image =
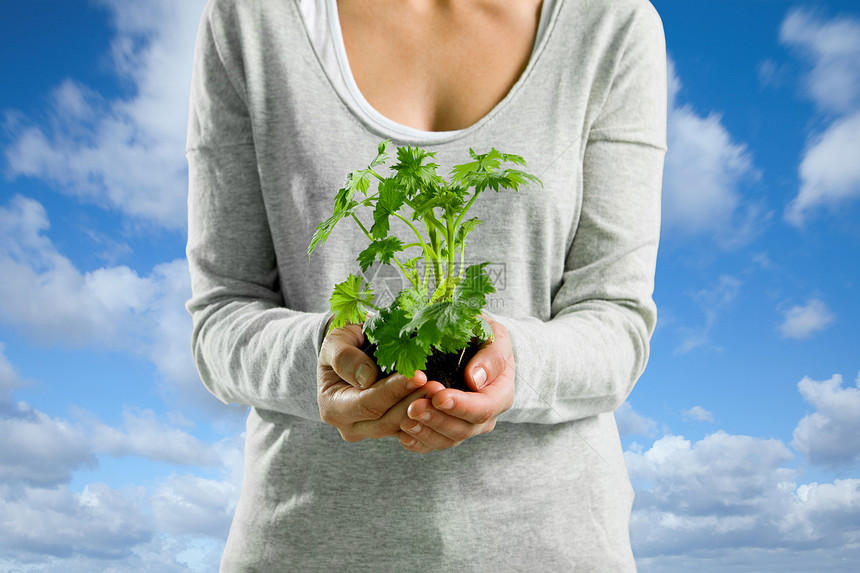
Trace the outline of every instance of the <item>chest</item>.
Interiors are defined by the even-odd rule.
[[[363,96],[379,113],[397,122],[422,130],[439,131],[462,129],[475,123],[492,110],[507,94],[526,68],[533,48],[540,17],[540,0],[497,2],[446,3],[434,2],[399,3],[355,0],[339,0],[338,9],[345,46],[353,76]]]

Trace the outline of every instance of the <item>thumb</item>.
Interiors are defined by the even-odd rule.
[[[513,364],[508,362],[509,356],[512,360],[512,346],[510,337],[506,328],[501,324],[485,316],[485,318],[493,331],[494,336],[492,342],[482,347],[468,363],[464,375],[467,385],[476,392],[500,376]]]
[[[321,363],[329,365],[341,379],[351,385],[361,389],[369,388],[376,381],[378,374],[378,369],[374,361],[359,348],[364,340],[364,336],[359,325],[349,324],[344,327],[333,330],[325,338],[321,352]]]
[[[499,348],[494,348],[492,344],[480,350],[472,359],[467,366],[465,374],[466,382],[471,389],[478,391],[497,378],[504,372],[507,367],[507,363],[504,356]]]

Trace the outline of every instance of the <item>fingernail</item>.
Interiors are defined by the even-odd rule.
[[[487,379],[487,374],[483,367],[476,367],[473,371],[472,377],[475,383],[477,389],[481,389],[486,383]]]
[[[409,379],[406,384],[406,388],[409,390],[413,390],[418,388],[424,385],[426,383],[419,380],[413,379]]]
[[[371,384],[370,377],[371,371],[370,367],[366,364],[362,363],[356,370],[355,374],[357,382],[362,389],[366,388]]]
[[[454,404],[453,399],[448,398],[450,399],[448,399],[438,406],[438,409],[443,410],[450,410],[453,406]]]
[[[417,420],[423,422],[427,422],[431,418],[431,414],[426,411],[421,414],[415,418]]]
[[[417,423],[415,423],[415,425],[411,427],[406,428],[407,431],[414,433],[418,433],[422,428],[421,424]]]

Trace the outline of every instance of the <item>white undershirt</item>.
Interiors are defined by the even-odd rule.
[[[353,102],[364,120],[373,123],[382,128],[412,139],[443,139],[456,134],[460,131],[428,131],[416,129],[396,122],[382,115],[369,104],[357,86],[349,65],[337,10],[337,0],[299,0],[300,8],[311,41],[320,58],[322,65],[333,82],[335,88],[342,97]],[[532,55],[539,45],[545,31],[554,0],[543,0],[540,20]]]

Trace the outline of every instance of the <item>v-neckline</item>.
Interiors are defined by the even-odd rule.
[[[498,102],[482,117],[470,125],[461,129],[449,131],[426,131],[402,124],[387,117],[375,109],[366,99],[358,87],[349,65],[337,8],[337,0],[325,0],[327,5],[328,26],[338,64],[338,68],[352,101],[338,92],[339,96],[366,127],[384,137],[418,144],[445,143],[462,138],[480,129],[489,122],[514,98],[527,80],[549,41],[560,7],[564,0],[553,0],[550,11],[546,11],[546,4],[542,5],[538,29],[536,33],[536,41],[525,68],[503,98]],[[324,69],[329,81],[334,84],[328,72]],[[356,113],[354,107],[360,110]]]

